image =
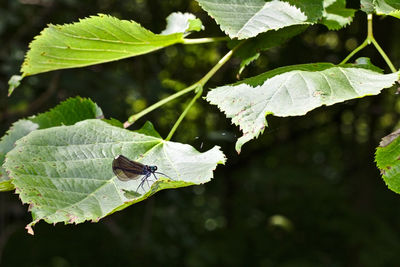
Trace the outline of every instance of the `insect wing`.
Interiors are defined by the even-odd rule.
[[[146,170],[145,165],[141,164],[141,163],[130,160],[127,158],[121,155],[119,155],[113,160],[112,167],[114,173],[117,177],[118,179],[123,181],[134,180],[138,179],[141,175],[143,175],[147,174]]]

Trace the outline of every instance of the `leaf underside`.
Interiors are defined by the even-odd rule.
[[[75,98],[71,98],[61,103],[54,108],[47,112],[30,117],[26,119],[22,119],[14,123],[5,135],[0,139],[0,166],[2,166],[4,161],[5,155],[14,148],[15,142],[24,136],[37,129],[43,129],[56,126],[65,125],[72,125],[81,120],[98,118],[103,116],[102,112],[98,106],[89,99],[77,97]],[[0,167],[0,191],[6,191],[13,190],[14,188],[3,167]]]
[[[276,0],[272,1],[256,0],[197,0],[202,8],[219,24],[221,29],[225,32],[232,38],[245,39],[254,37],[261,33],[296,25],[307,24],[321,23],[325,25],[330,29],[338,29],[343,27],[350,23],[354,14],[355,10],[346,8],[346,0],[340,0],[325,1],[317,0],[290,0],[280,1]]]
[[[198,152],[192,146],[173,142],[167,142],[154,136],[154,129],[150,129],[148,125],[139,133],[126,130],[106,123],[100,120],[86,120],[71,126],[62,126],[35,131],[16,142],[16,148],[7,154],[5,166],[22,201],[29,204],[33,217],[33,222],[26,227],[32,232],[31,226],[42,219],[49,223],[63,222],[68,223],[80,223],[86,220],[96,221],[114,212],[146,198],[160,190],[168,188],[174,188],[209,182],[217,165],[225,162],[225,157],[218,147],[203,153]],[[155,181],[154,177],[139,188],[140,179],[124,182],[117,179],[112,170],[112,161],[116,155],[123,155],[133,160],[148,165],[156,165],[159,171],[169,176],[172,180],[158,173],[159,180]]]
[[[372,13],[374,12],[379,15],[389,15],[400,19],[400,2],[396,0],[361,0],[361,8],[364,12],[368,13]]]
[[[244,80],[236,84],[219,87],[212,90],[207,94],[206,99],[212,104],[217,105],[219,109],[225,113],[227,117],[232,119],[232,123],[239,126],[244,135],[236,142],[236,148],[239,153],[242,145],[262,133],[267,124],[265,116],[269,114],[282,117],[303,115],[316,108],[323,105],[330,105],[347,100],[377,94],[384,88],[391,87],[398,78],[398,73],[384,74],[352,65],[342,66],[337,66],[327,63],[317,63],[285,67],[267,72],[258,76]]]
[[[210,16],[214,18],[224,32],[225,32],[232,38],[245,39],[257,36],[260,33],[271,30],[275,30],[289,26],[307,23],[307,16],[298,8],[286,2],[280,1],[274,1],[266,2],[263,0],[221,0],[197,0],[202,8],[208,12]]]

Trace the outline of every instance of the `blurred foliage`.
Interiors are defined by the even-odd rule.
[[[35,236],[29,236],[23,228],[30,220],[26,208],[13,193],[0,193],[0,266],[119,266],[123,265],[166,266],[396,266],[400,258],[400,232],[399,197],[386,188],[373,161],[374,151],[381,137],[391,132],[399,120],[400,101],[394,88],[377,95],[317,109],[302,117],[269,118],[269,127],[258,139],[247,144],[238,156],[234,150],[235,138],[241,133],[215,108],[199,100],[179,128],[174,139],[191,144],[202,152],[218,143],[228,157],[227,165],[218,168],[214,180],[206,185],[158,193],[150,199],[115,214],[99,222],[65,226],[40,223],[35,228]],[[49,23],[64,24],[97,13],[109,14],[124,19],[132,19],[155,32],[160,32],[165,26],[165,18],[173,11],[192,12],[204,22],[206,30],[191,37],[223,36],[218,27],[194,1],[173,0],[85,0],[1,0],[0,6],[0,130],[3,134],[16,119],[44,111],[71,96],[89,97],[101,107],[106,117],[113,117],[124,121],[130,115],[201,78],[227,50],[223,43],[191,46],[178,45],[155,53],[121,61],[85,68],[53,72],[26,78],[11,98],[7,98],[7,80],[18,71],[29,42]],[[328,32],[324,26],[313,26],[287,44],[264,53],[241,74],[242,79],[280,66],[323,61],[338,63],[366,37],[365,13],[358,12],[352,24],[339,32]],[[400,66],[400,23],[394,18],[376,18],[374,22],[375,36],[396,66]],[[137,129],[147,120],[151,120],[164,138],[186,104],[187,98],[181,98],[151,113],[130,128]],[[210,80],[208,87],[234,82],[240,61],[234,59]],[[371,58],[373,64],[388,69],[374,49],[368,48],[358,55]],[[351,1],[348,6],[358,8],[358,1]]]

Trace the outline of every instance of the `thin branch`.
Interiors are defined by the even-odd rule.
[[[165,139],[167,141],[169,141],[172,137],[178,127],[186,115],[189,110],[193,105],[196,101],[201,95],[203,91],[202,85],[201,87],[200,84],[198,88],[199,88],[197,93],[189,103],[178,119],[175,123],[168,135]]]
[[[361,50],[366,46],[372,43],[378,51],[385,61],[393,73],[397,71],[393,64],[387,55],[375,39],[373,33],[373,16],[372,14],[368,14],[367,18],[368,22],[368,33],[367,37],[362,44],[352,51],[340,64],[344,64],[354,55]]]
[[[243,41],[225,55],[204,77],[197,82],[186,88],[160,101],[148,107],[140,112],[129,117],[127,121],[124,124],[124,128],[127,128],[140,118],[148,113],[161,106],[175,99],[176,98],[181,96],[198,88],[199,86],[203,87],[208,80],[231,58],[233,54],[244,42]]]
[[[382,48],[379,45],[377,41],[373,38],[372,41],[373,44],[381,55],[393,73],[397,71],[393,64]]]
[[[245,42],[243,42],[239,44],[225,55],[205,76],[196,83],[197,85],[196,91],[197,91],[196,95],[193,98],[189,103],[185,109],[176,122],[168,135],[165,140],[168,141],[171,139],[174,133],[186,115],[189,110],[200,96],[202,95],[204,86],[211,77],[230,59],[235,51]]]
[[[127,121],[124,124],[124,128],[127,128],[140,118],[157,108],[175,99],[176,98],[181,96],[187,93],[192,91],[197,87],[197,83],[194,84],[168,97],[159,101],[143,110],[140,112],[129,117]]]
[[[358,52],[368,45],[369,43],[369,39],[367,39],[369,38],[365,39],[363,43],[355,49],[341,62],[340,63],[339,65],[344,64],[353,56]]]

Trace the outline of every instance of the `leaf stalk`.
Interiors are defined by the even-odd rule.
[[[196,97],[200,90],[202,94],[203,87],[214,74],[231,58],[233,54],[243,43],[243,41],[231,50],[222,58],[219,61],[206,75],[197,82],[186,88],[166,98],[161,100],[150,106],[140,112],[129,117],[127,121],[124,124],[124,128],[127,128],[140,118],[148,113],[177,98],[185,94],[195,90],[197,94],[193,99],[196,100],[198,99]],[[187,112],[183,112],[180,117],[171,130],[171,131],[167,138],[171,135],[171,138],[174,132],[179,125],[183,118]],[[189,103],[189,109],[193,104]]]
[[[393,73],[397,71],[393,64],[387,55],[376,40],[375,39],[373,33],[373,16],[372,14],[368,14],[367,18],[368,22],[368,32],[367,37],[362,44],[353,50],[339,65],[344,64],[353,56],[358,52],[368,45],[372,43],[382,57]]]
[[[198,84],[197,92],[196,94],[189,103],[176,122],[170,131],[168,135],[165,139],[165,141],[169,141],[172,137],[178,127],[190,109],[199,97],[202,95],[203,91],[203,87],[199,85]]]

